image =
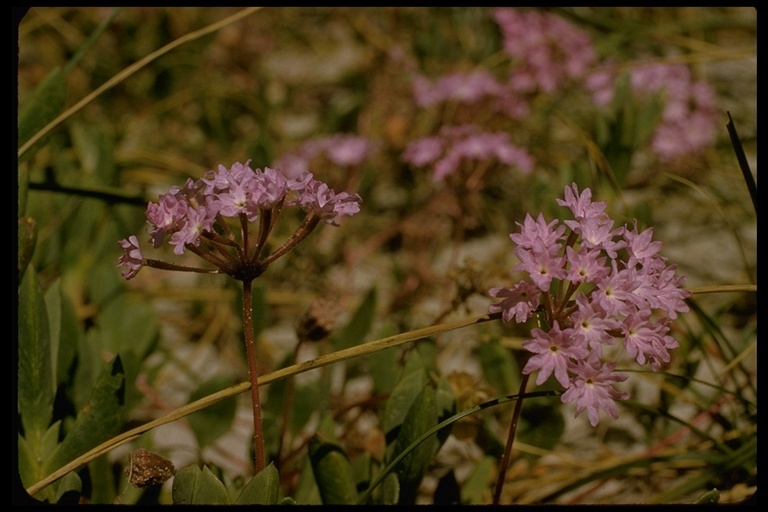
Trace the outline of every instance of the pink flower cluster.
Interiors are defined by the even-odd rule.
[[[146,210],[151,245],[158,248],[167,238],[178,256],[190,250],[211,262],[225,272],[234,275],[253,275],[261,272],[276,256],[259,261],[259,255],[276,218],[284,205],[300,207],[308,213],[301,233],[277,251],[278,255],[283,254],[311,231],[319,221],[335,225],[339,219],[359,212],[361,200],[358,195],[345,192],[336,193],[324,183],[315,179],[311,173],[304,172],[292,180],[273,168],[251,169],[250,160],[244,163],[235,163],[230,168],[220,165],[217,171],[210,170],[199,180],[188,179],[182,187],[172,186],[167,193],[159,195],[157,202],[150,202]],[[135,235],[118,242],[125,253],[120,258],[118,266],[127,267],[122,276],[132,279],[145,264],[165,268],[173,266],[144,258]],[[249,254],[247,231],[248,224],[258,220],[262,223],[253,254]],[[236,240],[227,222],[226,218],[237,218],[243,228],[242,240]],[[214,250],[201,250],[201,241],[206,241]],[[226,248],[237,249],[235,256],[226,252]]]
[[[536,10],[523,10],[515,8],[498,8],[493,11],[493,16],[502,33],[504,50],[513,58],[514,68],[511,73],[508,86],[515,92],[540,92],[551,93],[563,87],[568,80],[578,79],[586,74],[597,61],[597,55],[588,34],[566,20],[556,15]]]
[[[413,91],[416,104],[423,108],[445,102],[474,105],[482,101],[492,110],[513,119],[520,119],[530,115],[529,95],[539,93],[552,93],[564,86],[567,81],[583,77],[598,59],[588,35],[560,17],[540,11],[499,8],[493,11],[493,17],[501,29],[505,49],[512,58],[513,68],[506,81],[497,79],[492,73],[481,69],[466,73],[451,73],[432,80],[418,74],[414,80]],[[469,128],[465,126],[443,127],[438,134],[417,140],[408,146],[403,155],[403,161],[419,166],[431,165],[433,169],[433,181],[439,181],[454,173],[462,160],[480,160],[494,158],[503,163],[513,165],[526,174],[532,172],[533,160],[527,151],[512,144],[506,134],[482,132],[475,127]]]
[[[488,71],[478,70],[468,73],[453,73],[442,76],[433,81],[423,76],[419,75],[414,79],[413,90],[415,101],[418,106],[424,108],[443,102],[452,101],[463,103],[474,103],[484,97],[498,97],[504,93],[504,87]]]
[[[532,354],[523,370],[526,375],[538,371],[536,384],[543,384],[552,374],[565,389],[562,402],[576,402],[576,415],[586,410],[590,423],[596,426],[602,410],[615,419],[618,415],[615,401],[628,398],[628,394],[617,390],[614,385],[625,380],[628,376],[614,371],[616,363],[606,359],[604,347],[621,343],[629,356],[642,365],[648,364],[655,371],[670,360],[669,351],[679,345],[669,333],[671,320],[689,309],[685,300],[691,293],[681,288],[684,278],[675,276],[676,265],[669,265],[660,254],[661,242],[652,240],[652,227],[638,233],[637,225],[616,227],[605,211],[606,202],[592,202],[591,190],[587,188],[580,195],[576,183],[565,189],[564,200],[557,199],[558,204],[569,208],[574,216],[573,220],[547,222],[541,214],[535,219],[527,215],[518,232],[509,236],[516,245],[514,252],[521,263],[513,270],[524,272],[529,278],[509,287],[495,287],[488,292],[501,301],[490,306],[490,313],[501,312],[503,321],[524,323],[537,312],[545,313],[549,329],[532,329],[532,338],[522,345]]]
[[[705,81],[695,81],[688,66],[681,64],[659,63],[635,67],[628,71],[632,90],[639,98],[647,100],[652,94],[662,93],[664,102],[661,120],[652,137],[651,146],[655,154],[662,160],[669,160],[680,156],[694,154],[712,144],[716,136],[719,119],[714,90]],[[606,65],[588,77],[585,84],[592,94],[595,105],[606,106],[613,100],[616,74],[611,65]]]
[[[368,156],[376,150],[377,146],[376,142],[365,137],[351,134],[339,133],[330,136],[306,141],[297,148],[281,156],[274,166],[281,170],[286,176],[295,177],[309,171],[311,162],[320,155],[324,155],[331,163],[343,167],[352,167],[360,165]]]
[[[433,181],[439,181],[456,171],[462,161],[480,161],[493,158],[502,163],[516,167],[526,175],[533,171],[533,159],[526,150],[515,145],[510,141],[508,133],[498,132],[484,132],[474,125],[463,125],[459,126],[443,126],[437,135],[424,137],[411,142],[406,148],[403,154],[403,160],[416,166],[433,166]]]

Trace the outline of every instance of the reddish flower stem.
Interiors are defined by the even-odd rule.
[[[320,222],[321,218],[318,214],[312,212],[307,215],[294,233],[277,249],[263,260],[262,259],[261,265],[265,268],[275,260],[286,253],[293,248],[310,234]]]
[[[211,274],[218,274],[222,273],[220,269],[209,269],[179,265],[166,262],[159,260],[144,258],[141,265],[166,270],[180,271]]]
[[[251,257],[251,262],[254,263],[258,261],[271,231],[273,224],[273,209],[261,209],[260,224],[257,241],[255,246],[253,255]]]
[[[252,280],[243,280],[243,326],[247,351],[249,370],[253,415],[254,432],[255,472],[259,473],[265,468],[263,433],[261,415],[261,409],[258,380],[259,375],[256,361],[255,344],[253,332],[252,309]]]
[[[521,380],[518,397],[515,403],[515,407],[509,431],[504,454],[502,458],[496,483],[493,501],[493,505],[498,505],[500,500],[501,493],[507,470],[510,462],[513,443],[515,436],[521,413],[523,398],[529,377],[529,374],[523,374]]]

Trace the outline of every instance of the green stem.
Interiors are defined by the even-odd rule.
[[[254,442],[255,462],[255,473],[258,474],[264,469],[265,465],[264,459],[263,436],[258,378],[259,377],[256,359],[254,338],[252,324],[252,280],[243,280],[243,323],[249,368],[250,385],[252,401],[254,430],[253,438]]]
[[[519,393],[519,397],[515,404],[512,421],[511,422],[504,454],[501,463],[496,483],[493,504],[498,506],[504,481],[511,457],[512,448],[521,412],[522,404],[526,386],[529,378],[529,374],[524,374],[521,380]]]

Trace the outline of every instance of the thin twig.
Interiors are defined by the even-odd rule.
[[[511,457],[512,448],[521,412],[524,393],[529,378],[529,374],[524,374],[521,379],[520,388],[518,396],[520,397],[515,403],[515,407],[510,425],[505,451],[503,455],[498,474],[496,484],[493,501],[493,505],[498,505],[500,500],[501,494],[507,471]]]

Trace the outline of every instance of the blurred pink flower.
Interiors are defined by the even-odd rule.
[[[453,73],[441,76],[433,81],[419,75],[414,79],[413,87],[416,104],[421,107],[427,107],[441,102],[452,101],[463,103],[473,103],[485,96],[493,97],[502,94],[505,88],[488,72],[483,70],[478,70],[468,73]]]
[[[373,141],[365,137],[361,136],[346,134],[336,134],[322,140],[321,146],[324,150],[329,160],[339,166],[348,167],[360,165],[374,150],[376,146]]]
[[[661,93],[664,103],[661,119],[652,137],[650,144],[653,151],[660,160],[667,161],[680,156],[698,153],[712,144],[716,137],[719,119],[714,92],[705,81],[695,81],[687,65],[674,63],[658,63],[633,67],[629,72],[631,88],[640,101],[647,100],[652,94]],[[613,99],[617,77],[613,64],[606,64],[585,79],[585,85],[591,93],[595,104],[602,107],[610,104]]]
[[[534,160],[526,150],[512,143],[507,132],[485,132],[475,125],[443,126],[437,135],[415,140],[408,145],[403,154],[403,160],[415,166],[432,166],[433,181],[440,181],[457,170],[462,161],[481,161],[493,159],[501,163],[516,167],[523,175],[533,172]]]
[[[589,34],[563,18],[551,13],[535,10],[504,7],[494,9],[492,14],[502,33],[504,50],[512,57],[514,67],[510,74],[508,85],[515,91],[552,93],[561,88],[570,80],[579,78],[587,74],[597,62],[597,57]]]
[[[275,163],[275,167],[288,177],[293,178],[310,171],[312,161],[320,155],[325,155],[330,162],[341,167],[353,167],[362,164],[378,147],[377,143],[369,138],[352,134],[337,133],[326,137],[316,138],[307,140],[294,149],[283,154]]]

